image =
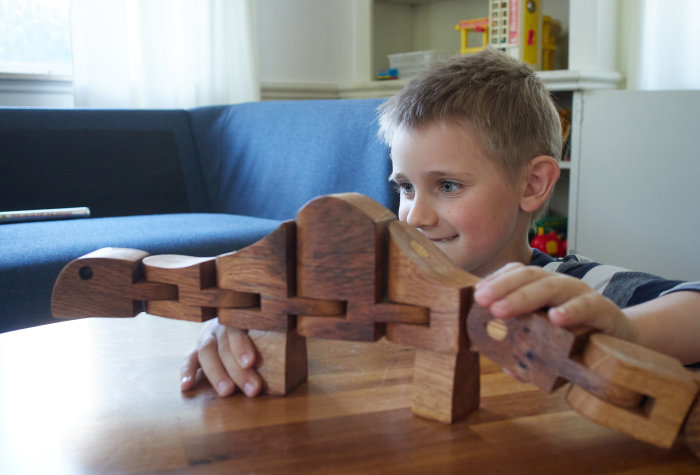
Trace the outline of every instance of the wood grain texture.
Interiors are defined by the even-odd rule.
[[[413,377],[413,389],[412,410],[414,414],[445,423],[452,423],[478,408],[480,400],[480,383],[479,354],[468,351],[456,354],[436,352],[422,349],[417,349],[416,353]]]
[[[293,330],[286,332],[278,332],[250,330],[248,334],[257,349],[256,368],[263,381],[263,393],[274,395],[285,395],[307,380],[308,372],[306,339]]]
[[[52,291],[51,311],[54,317],[61,318],[92,317],[132,317],[143,310],[143,300],[171,299],[177,296],[177,288],[172,285],[143,282],[142,260],[149,254],[144,251],[124,248],[102,248],[71,262],[61,271]]]
[[[683,435],[685,443],[695,454],[696,456],[700,458],[700,390],[699,392],[684,423],[683,430]],[[700,374],[696,373],[695,372],[694,377],[696,384],[700,389]]]
[[[337,299],[346,302],[346,314],[341,317],[318,317],[300,314],[297,323],[300,334],[311,337],[375,341],[385,334],[385,327],[377,307],[384,299],[384,274],[386,250],[386,229],[389,222],[397,220],[395,215],[375,201],[356,193],[323,196],[306,204],[296,216],[297,230],[297,293],[299,297],[318,299]]]
[[[169,284],[177,286],[178,292],[176,299],[167,300],[147,301],[146,311],[150,313],[170,318],[194,321],[204,321],[217,317],[217,307],[252,307],[258,303],[258,295],[225,289],[217,288],[216,258],[205,258],[176,255],[158,255],[148,257],[143,260],[145,279],[149,282],[155,282]]]
[[[700,462],[681,441],[664,450],[592,423],[569,408],[559,391],[547,395],[530,384],[521,383],[503,373],[500,366],[481,356],[481,407],[449,426],[411,414],[413,366],[416,350],[388,342],[365,343],[328,340],[308,340],[309,380],[287,397],[262,396],[251,400],[238,393],[229,398],[218,398],[214,389],[203,381],[194,391],[181,394],[178,373],[184,355],[199,335],[201,324],[140,315],[133,319],[82,319],[0,334],[0,474],[59,473],[381,473],[423,474],[428,473],[540,474],[557,473],[694,474],[700,470]]]
[[[522,315],[516,319],[502,320],[495,319],[487,310],[474,304],[468,317],[467,326],[472,348],[485,354],[508,370],[522,379],[532,382],[545,392],[550,392],[560,387],[567,382],[572,382],[594,395],[617,406],[634,407],[640,403],[642,396],[638,393],[607,380],[594,370],[594,365],[587,366],[579,363],[593,329],[588,327],[563,328],[555,326],[542,314]]]
[[[408,344],[428,350],[454,354],[464,352],[469,349],[466,333],[466,317],[472,302],[473,285],[479,280],[453,265],[449,260],[437,247],[414,228],[398,221],[393,221],[389,226],[389,255],[387,285],[387,297],[390,302],[426,307],[429,311],[429,324],[421,325],[397,323],[387,324],[387,339],[402,344]]]
[[[608,381],[643,395],[638,406],[634,408],[627,408],[614,405],[587,392],[579,386],[572,385],[566,396],[567,402],[579,413],[600,424],[614,429],[660,447],[668,448],[673,445],[689,410],[695,399],[698,389],[691,372],[687,370],[675,359],[663,354],[602,334],[592,335],[584,353],[583,364],[594,370]]]
[[[218,256],[216,260],[217,281],[220,288],[258,295],[259,303],[253,308],[219,308],[219,320],[222,324],[238,328],[274,331],[285,331],[294,327],[296,323],[295,315],[329,315],[336,316],[345,314],[345,302],[337,299],[317,299],[301,298],[296,295],[296,224],[292,220],[283,223],[273,232],[261,240],[238,251]]]

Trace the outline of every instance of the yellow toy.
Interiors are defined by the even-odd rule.
[[[556,49],[556,39],[561,30],[561,23],[544,14],[542,17],[542,70],[554,70],[554,56]]]
[[[489,36],[491,45],[503,50],[512,56],[528,64],[534,69],[542,69],[542,18],[540,4],[541,0],[489,0]]]
[[[455,26],[455,30],[460,31],[460,54],[464,54],[475,53],[485,48],[488,44],[489,32],[488,34],[489,22],[489,18],[479,18],[461,21]],[[468,36],[471,31],[482,33],[482,41],[480,46],[468,47]]]
[[[490,45],[506,52],[512,56],[530,65],[533,69],[544,70],[554,70],[554,54],[556,50],[556,38],[561,30],[560,22],[545,15],[541,15],[541,0],[489,0],[489,17],[464,20],[459,22],[454,29],[460,32],[460,54],[475,53]],[[481,33],[481,44],[477,46],[469,46],[468,42],[470,33]]]

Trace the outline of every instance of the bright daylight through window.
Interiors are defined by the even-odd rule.
[[[63,76],[72,74],[69,6],[69,0],[0,0],[0,73]]]

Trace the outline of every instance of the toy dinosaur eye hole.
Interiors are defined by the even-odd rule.
[[[81,280],[90,280],[93,276],[93,270],[88,266],[84,266],[79,269],[78,274]]]

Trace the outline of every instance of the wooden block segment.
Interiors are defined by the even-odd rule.
[[[644,396],[637,407],[631,408],[617,406],[593,395],[576,385],[571,386],[566,397],[568,403],[576,411],[600,425],[614,429],[643,441],[665,448],[671,448],[698,393],[698,387],[691,373],[682,366],[678,360],[631,343],[602,334],[592,335],[583,355],[583,364],[588,367],[595,366],[595,371],[607,380]]]
[[[699,393],[696,397],[687,417],[683,427],[683,434],[686,445],[691,449],[696,456],[700,458],[700,373],[693,371],[693,377],[698,387]]]
[[[306,381],[308,373],[306,339],[293,330],[286,332],[260,331],[252,330],[247,333],[257,349],[256,369],[263,380],[263,392],[272,395],[285,395]]]
[[[478,353],[469,351],[453,354],[417,349],[416,353],[413,376],[413,389],[412,410],[414,414],[445,423],[452,423],[478,408],[480,400],[480,382],[479,359]]]
[[[345,311],[345,302],[334,299],[309,299],[296,296],[296,224],[292,221],[286,221],[270,234],[261,240],[236,252],[218,256],[216,260],[217,281],[220,288],[238,292],[253,293],[259,296],[259,304],[254,308],[219,308],[219,320],[222,324],[238,328],[274,331],[285,331],[295,327],[295,315],[343,315]]]
[[[341,317],[316,317],[300,314],[297,323],[300,334],[311,337],[331,338],[373,341],[384,335],[385,329],[377,305],[384,302],[384,274],[386,250],[386,231],[389,223],[396,220],[395,215],[374,200],[356,193],[344,193],[317,198],[306,204],[296,216],[297,230],[297,295],[304,298],[321,299],[335,299],[347,302],[345,315]]]
[[[428,311],[428,321],[422,324],[400,322],[387,324],[387,338],[392,341],[417,347],[413,378],[413,394],[412,410],[417,415],[447,423],[451,423],[479,407],[480,397],[479,354],[469,350],[466,329],[466,317],[472,304],[473,286],[479,279],[455,266],[437,247],[414,228],[404,223],[396,221],[389,224],[389,239],[387,281],[387,299],[392,302],[423,307]]]
[[[475,304],[468,317],[467,326],[472,347],[503,367],[529,380],[545,392],[550,392],[564,384],[568,378],[564,378],[561,370],[562,362],[581,352],[591,330],[581,332],[553,325],[544,315],[532,314],[506,320],[494,319],[488,310]],[[586,373],[586,367],[580,370]],[[567,376],[575,377],[571,373]]]
[[[217,307],[251,307],[258,304],[258,296],[254,294],[221,289],[217,287],[216,276],[216,259],[174,255],[160,255],[147,257],[143,261],[145,276],[147,281],[176,285],[178,290],[177,297],[171,300],[147,301],[147,312],[156,315],[192,321],[204,321],[217,317]]]
[[[143,282],[142,260],[149,254],[139,250],[123,248],[104,248],[88,254],[67,264],[59,275],[52,292],[51,310],[54,317],[61,318],[90,317],[132,317],[143,311],[143,300],[171,299],[177,297],[177,288],[173,285]]]
[[[472,302],[473,286],[479,279],[458,268],[430,241],[418,231],[405,223],[394,221],[389,226],[389,248],[387,284],[387,299],[392,302],[424,307],[429,311],[429,324],[422,325],[399,323],[391,323],[387,325],[387,338],[392,341],[434,351],[448,353],[465,353],[469,347],[466,335],[466,317]]]

